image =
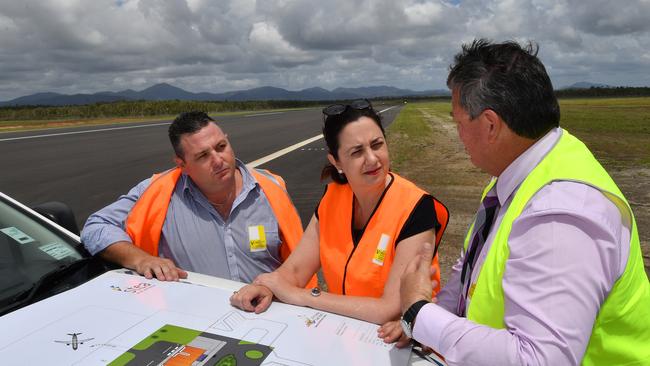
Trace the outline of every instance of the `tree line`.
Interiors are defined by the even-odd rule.
[[[0,107],[0,121],[50,120],[67,119],[88,119],[126,117],[144,117],[176,115],[185,111],[200,110],[209,113],[214,113],[276,109],[310,107],[334,103],[330,101],[287,101],[283,100],[273,101],[186,101],[178,100],[156,101],[143,101],[125,101],[98,103],[86,105],[52,106],[14,106]],[[557,98],[628,97],[641,97],[650,96],[650,87],[593,87],[585,89],[568,89],[556,90]],[[449,96],[423,96],[419,97],[395,97],[382,99],[413,100],[448,99]]]
[[[191,101],[169,100],[167,101],[125,101],[84,105],[54,106],[13,106],[0,108],[0,120],[8,121],[19,120],[46,120],[69,119],[89,119],[119,117],[143,117],[173,115],[188,111],[197,110],[213,113],[291,108],[309,107],[323,104],[323,102],[307,101],[222,101]]]
[[[570,98],[611,97],[643,97],[650,96],[650,87],[589,87],[591,88],[579,89],[567,89],[557,90],[555,93],[558,98]]]

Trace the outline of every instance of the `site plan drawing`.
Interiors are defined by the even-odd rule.
[[[109,366],[138,366],[159,365],[182,366],[200,366],[204,365],[227,366],[233,365],[250,366],[259,366],[272,350],[270,347],[245,341],[166,324],[109,364]]]
[[[0,319],[0,357],[3,365],[21,365],[52,364],[53,359],[57,365],[152,365],[187,366],[272,365],[283,366],[314,365],[407,365],[411,350],[397,348],[380,340],[377,336],[377,325],[317,310],[274,302],[266,312],[261,314],[247,313],[232,307],[228,302],[233,290],[205,286],[189,282],[163,282],[112,270],[76,288],[8,314]]]

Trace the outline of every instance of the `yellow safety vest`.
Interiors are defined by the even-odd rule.
[[[623,195],[611,178],[582,142],[564,130],[561,137],[556,145],[548,154],[531,172],[518,189],[498,228],[492,230],[497,230],[477,279],[467,313],[467,318],[477,323],[500,329],[505,328],[504,319],[504,298],[502,280],[509,253],[508,239],[514,222],[524,209],[531,198],[542,188],[553,181],[569,181],[582,182],[598,189],[616,204],[622,212],[627,214],[631,220],[631,235],[629,256],[625,270],[616,282],[602,305],[594,323],[590,339],[582,361],[582,365],[650,365],[650,286],[644,267],[637,228],[632,211]],[[484,191],[484,197],[494,183],[493,180]],[[464,245],[466,251],[469,240],[470,229]]]

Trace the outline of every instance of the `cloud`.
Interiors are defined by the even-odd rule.
[[[297,48],[285,40],[274,25],[266,22],[258,22],[253,25],[249,37],[250,50],[260,57],[265,58],[274,65],[282,67],[287,67],[298,66],[301,64],[314,62],[317,58],[312,54]]]
[[[385,84],[418,90],[444,88],[447,68],[462,44],[479,37],[501,40],[537,41],[540,46],[540,54],[557,88],[584,80],[615,85],[650,85],[649,67],[650,27],[646,19],[650,11],[650,0],[632,0],[621,3],[602,0],[583,2],[571,0],[363,0],[359,1],[337,0],[94,0],[0,0],[0,101],[40,91],[71,93],[143,88],[159,82],[168,82],[191,91],[223,91],[269,85],[295,90],[315,86],[330,88]]]

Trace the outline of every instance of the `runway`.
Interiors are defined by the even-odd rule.
[[[173,167],[173,152],[167,136],[167,129],[171,120],[154,122],[83,127],[0,134],[0,160],[3,170],[0,180],[1,191],[28,205],[33,205],[48,201],[61,201],[72,207],[80,228],[89,214],[112,202],[139,182],[154,173]],[[260,168],[268,169],[284,177],[291,195],[305,226],[325,188],[320,182],[320,171],[326,160],[325,140],[316,137],[321,133],[323,119],[320,108],[279,112],[255,113],[232,116],[215,116],[220,126],[228,135],[237,157],[245,163],[258,162]],[[388,126],[399,112],[402,106],[376,105],[377,110],[389,109],[382,113],[384,127]]]

